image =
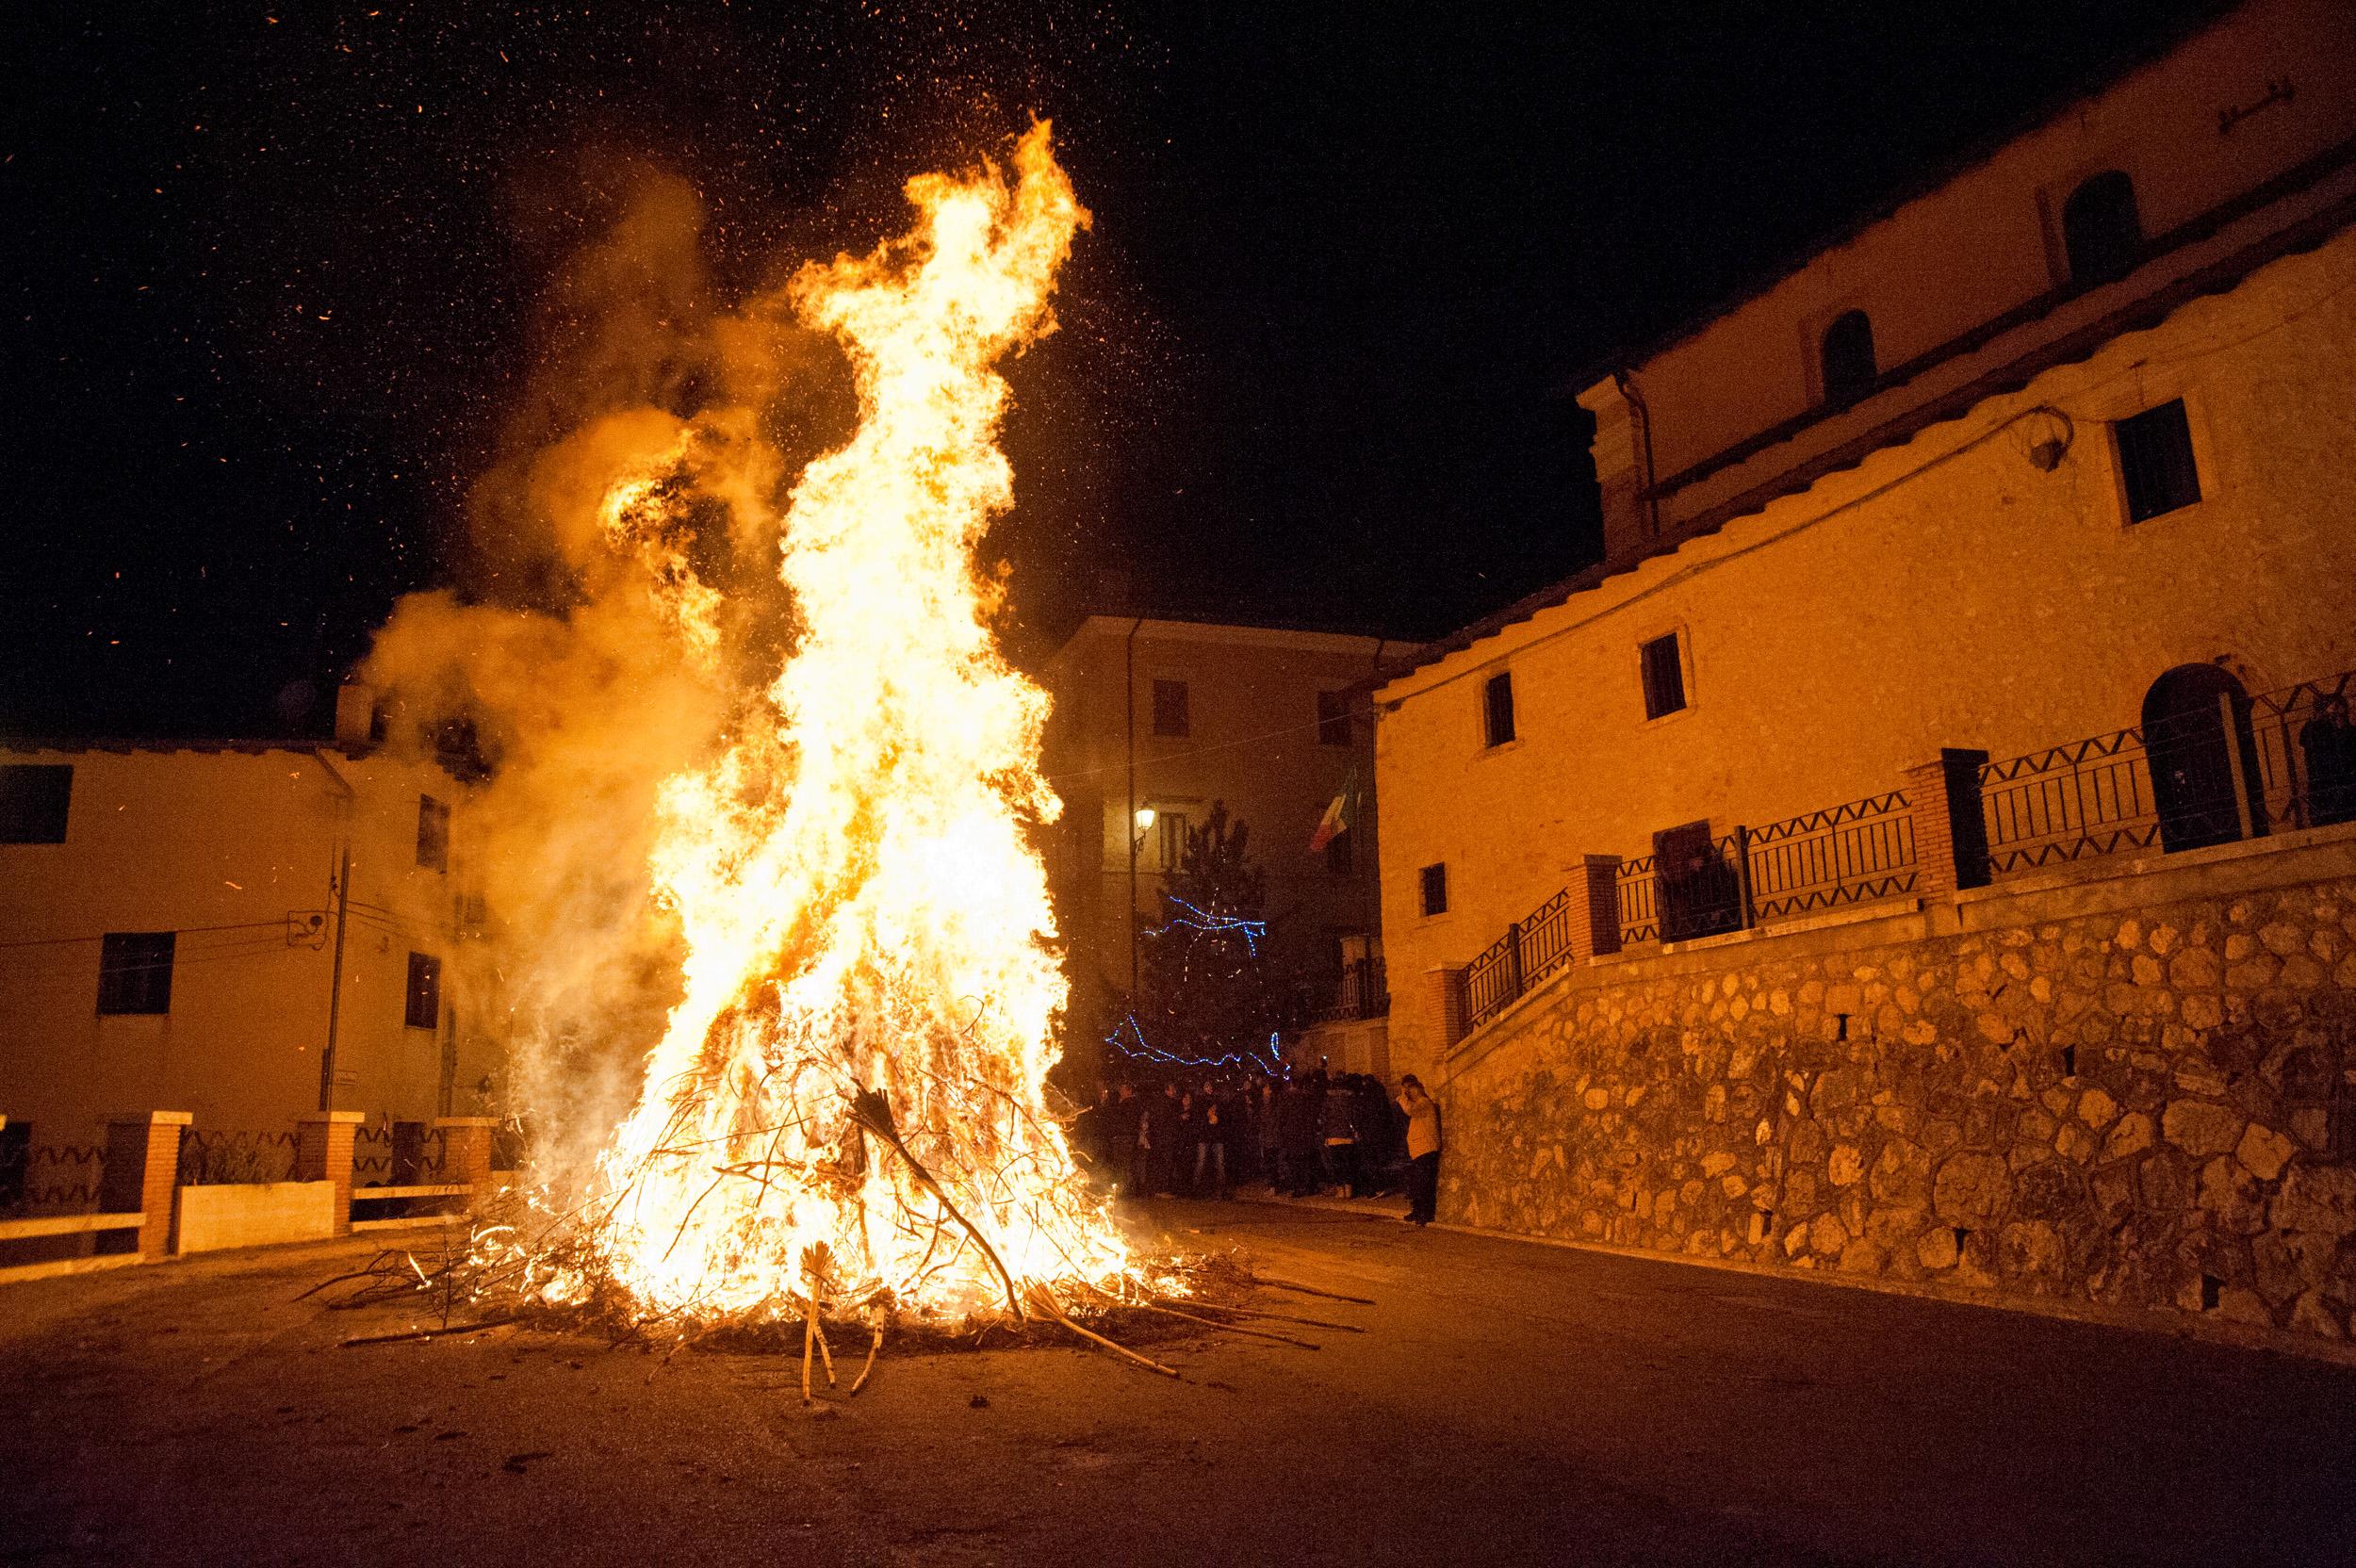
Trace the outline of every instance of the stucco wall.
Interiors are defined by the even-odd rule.
[[[193,1112],[198,1128],[284,1131],[294,1113],[318,1107],[335,951],[335,876],[344,835],[352,841],[353,888],[337,1037],[336,1106],[420,1119],[439,1111],[445,1027],[427,1030],[404,1025],[409,952],[450,957],[457,879],[416,864],[419,793],[455,803],[458,787],[430,766],[334,753],[73,750],[0,752],[0,761],[73,765],[74,773],[65,843],[0,846],[0,1108],[45,1143],[89,1141],[106,1113],[152,1107]],[[95,1007],[104,932],[176,930],[170,1012],[155,1016],[99,1016]],[[473,1110],[469,1089],[491,1067],[471,1035],[456,1072],[458,1112]],[[288,940],[288,915],[323,917],[318,936]],[[453,856],[463,855],[463,827],[453,832]]]
[[[1437,1074],[1447,1128],[1442,1219],[1666,1252],[2228,1318],[2338,1340],[2349,1332],[2356,1283],[2356,831],[2341,826],[2298,835],[2299,845],[2234,846],[2166,862],[2090,868],[2030,894],[1990,890],[1941,910],[1572,970],[1467,1041]]]
[[[1985,748],[1999,758],[2135,724],[2150,683],[2172,665],[2223,660],[2253,691],[2356,665],[2356,563],[2344,539],[2356,460],[2356,237],[2345,232],[2321,249],[2271,263],[2227,294],[2205,298],[1908,442],[1394,682],[1378,694],[1383,919],[1394,998],[1392,1057],[1406,1071],[1432,1061],[1438,1021],[1423,972],[1467,959],[1557,889],[1580,854],[1647,854],[1654,830],[1695,819],[1760,824],[1897,787],[1900,770],[1951,745]],[[2134,526],[2126,523],[2108,421],[2181,395],[2189,408],[2204,496],[2200,504]],[[1673,628],[1688,636],[1690,707],[1657,722],[1644,719],[1636,645]],[[1513,674],[1519,740],[1484,750],[1479,727],[1481,680],[1501,668]],[[2027,435],[2045,406],[2066,415],[2075,433],[2057,468],[2042,473],[2027,460]],[[1450,911],[1429,920],[1416,907],[1416,869],[1438,860],[1449,865]]]

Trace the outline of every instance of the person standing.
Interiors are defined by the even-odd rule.
[[[1164,1083],[1161,1094],[1151,1099],[1144,1114],[1144,1142],[1150,1147],[1147,1160],[1148,1179],[1139,1191],[1145,1196],[1174,1193],[1177,1178],[1183,1106],[1175,1080]]]
[[[1439,1109],[1435,1101],[1427,1093],[1416,1075],[1403,1076],[1399,1104],[1406,1119],[1407,1188],[1411,1206],[1408,1220],[1418,1225],[1429,1225],[1435,1217],[1438,1175],[1442,1140]]]
[[[2356,725],[2351,725],[2347,697],[2333,693],[2316,702],[2315,715],[2302,727],[2299,738],[2307,771],[2307,825],[2324,825],[2356,819]]]
[[[1101,1114],[1100,1132],[1105,1147],[1104,1167],[1107,1181],[1122,1195],[1133,1195],[1140,1191],[1139,1135],[1142,1111],[1133,1084],[1124,1078],[1116,1088],[1112,1099]]]
[[[1214,1082],[1205,1080],[1197,1105],[1194,1167],[1190,1194],[1197,1198],[1215,1196],[1223,1200],[1228,1197],[1227,1139],[1234,1121],[1227,1102]],[[1206,1189],[1206,1165],[1210,1181]]]

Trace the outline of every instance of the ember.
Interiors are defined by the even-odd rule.
[[[866,256],[805,267],[789,292],[800,318],[841,338],[857,374],[860,419],[853,439],[803,472],[784,517],[782,572],[801,627],[789,658],[714,763],[673,777],[662,792],[655,881],[685,940],[684,996],[646,1062],[638,1103],[614,1133],[563,1247],[534,1244],[536,1293],[557,1302],[617,1289],[645,1310],[684,1322],[848,1315],[862,1309],[1062,1315],[1048,1290],[1111,1286],[1130,1276],[1131,1259],[1104,1205],[1085,1185],[1046,1101],[1055,1021],[1066,999],[1042,867],[1023,834],[1060,808],[1036,765],[1048,699],[1001,659],[987,625],[994,591],[976,575],[972,554],[992,516],[1011,504],[1011,470],[994,437],[1009,394],[994,362],[1052,326],[1046,299],[1084,214],[1040,123],[1019,141],[1011,170],[912,180],[915,228]],[[614,536],[660,539],[660,490],[630,474],[614,480],[602,511]],[[690,580],[670,603],[691,647],[712,607]]]

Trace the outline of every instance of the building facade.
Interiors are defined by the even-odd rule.
[[[2314,1181],[2346,1181],[2336,1086],[2266,1107],[2217,1054],[2269,1053],[2337,1014],[2338,885],[2356,871],[2344,705],[2356,658],[2348,526],[2356,449],[2356,10],[2309,0],[2258,0],[1872,215],[1838,241],[1716,314],[1586,377],[1607,560],[1393,667],[1376,693],[1394,1065],[1451,1086],[1458,1217],[1646,1246],[2083,1296],[2141,1270],[2125,1299],[2314,1327],[2348,1308],[2251,1284],[2251,1244],[2294,1160],[2262,1155],[2185,1181],[2257,1184],[2257,1223],[2199,1263],[2205,1212],[2188,1196],[2146,1250],[2089,1236],[2102,1145],[2040,1126],[2090,1099],[2150,1119],[2232,1121],[2299,1148]],[[2004,1177],[1973,1224],[1934,1223],[1933,1177],[1967,1152]],[[2038,1158],[2074,1163],[2068,1219],[2021,1211],[2020,1099]],[[2165,895],[2168,943],[2202,947],[2187,993],[2168,990],[2174,957],[2142,950],[2138,900]],[[1940,1079],[1931,1066],[2033,1041],[2039,1066]],[[2297,964],[2225,978],[2265,928],[2299,939]],[[1836,1070],[1866,1097],[1813,1117],[1807,1086]],[[1886,1154],[1909,1199],[1874,1206],[1867,1175]],[[1678,1065],[1719,1075],[1683,1105]],[[2263,1041],[2235,1031],[2271,1007],[2280,1030]],[[1983,1087],[2014,1107],[1993,1120],[1972,1107]],[[2121,1182],[2157,1156],[2128,1147]]]
[[[1381,663],[1413,645],[1368,636],[1102,615],[1089,617],[1048,662],[1045,679],[1055,700],[1045,742],[1045,768],[1066,808],[1050,833],[1049,866],[1072,980],[1071,1034],[1074,1041],[1112,1037],[1139,985],[1138,932],[1166,919],[1164,888],[1192,827],[1201,827],[1214,804],[1249,827],[1250,855],[1265,874],[1268,924],[1286,950],[1270,958],[1304,966],[1312,987],[1302,1015],[1336,1065],[1379,1071],[1385,992],[1377,896],[1372,726],[1364,688]],[[1310,848],[1328,808],[1346,796],[1349,828]]]
[[[444,995],[443,972],[466,930],[462,840],[451,831],[462,787],[433,764],[396,759],[368,743],[364,703],[348,740],[308,746],[300,742],[0,744],[0,1109],[20,1146],[88,1145],[108,1114],[151,1109],[189,1112],[199,1132],[286,1134],[298,1113],[333,1108],[417,1122],[482,1109],[496,1065],[476,1032],[464,1028]]]

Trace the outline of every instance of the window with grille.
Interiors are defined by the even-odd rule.
[[[1422,868],[1419,875],[1421,912],[1426,916],[1433,916],[1445,913],[1448,908],[1448,880],[1445,863],[1435,863]]]
[[[1653,720],[1682,710],[1687,706],[1678,635],[1673,632],[1640,645],[1640,662],[1646,718]]]
[[[2198,502],[2201,496],[2185,407],[2179,398],[2116,423],[2114,432],[2130,522],[2140,522]]]
[[[72,765],[0,765],[0,844],[61,843],[65,841],[73,772]]]
[[[417,824],[416,862],[418,866],[439,872],[447,871],[450,836],[450,808],[447,804],[430,795],[420,795]]]
[[[1820,361],[1822,389],[1825,403],[1838,407],[1857,401],[1871,390],[1876,376],[1875,351],[1870,319],[1862,310],[1851,310],[1836,318],[1826,330],[1822,340]]]
[[[1352,743],[1346,693],[1319,691],[1317,701],[1317,733],[1319,744],[1331,746],[1348,746]]]
[[[1161,866],[1165,871],[1175,872],[1180,868],[1188,837],[1188,820],[1185,812],[1163,809],[1157,811],[1154,825],[1158,837]]]
[[[413,952],[408,955],[408,971],[404,1021],[407,1027],[429,1029],[438,1028],[440,1018],[440,988],[442,963],[439,957]]]
[[[1484,685],[1484,735],[1486,746],[1494,747],[1507,743],[1515,738],[1513,697],[1510,672],[1502,672],[1490,678]]]
[[[169,1013],[177,933],[164,931],[107,933],[102,937],[97,1010],[100,1015],[159,1015]]]
[[[2143,238],[2133,184],[2127,173],[2116,170],[2095,174],[2076,187],[2063,207],[2062,221],[2064,247],[2072,283],[2088,286],[2120,277],[2134,269],[2141,252]]]
[[[1188,688],[1186,682],[1179,680],[1157,679],[1153,682],[1153,732],[1158,736],[1185,737],[1190,733]]]

